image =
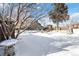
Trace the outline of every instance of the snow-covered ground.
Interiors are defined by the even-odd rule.
[[[21,56],[58,56],[56,55],[61,56],[59,55],[64,56],[62,55],[67,56],[79,56],[79,29],[75,29],[77,30],[74,30],[74,34],[69,34],[65,32],[58,32],[54,31],[45,33],[47,32],[45,32],[41,33],[43,32],[35,31],[27,31],[21,34],[18,38],[19,39],[18,42],[15,47],[16,55]]]

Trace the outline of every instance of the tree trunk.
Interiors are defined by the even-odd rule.
[[[59,30],[59,22],[57,20],[56,24],[57,26],[56,25],[56,30]]]
[[[71,26],[69,29],[70,34],[73,34],[73,28]]]

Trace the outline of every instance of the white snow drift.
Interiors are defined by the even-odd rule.
[[[56,32],[54,31],[46,33],[43,33],[35,31],[28,31],[30,32],[27,31],[21,34],[18,39],[19,39],[17,44],[16,45],[15,49],[16,53],[16,55],[21,56],[53,56],[62,55],[60,56],[65,55],[65,56],[68,55],[72,55],[70,56],[77,55],[79,56],[79,30],[74,30],[74,34],[70,34],[72,35],[66,33]]]

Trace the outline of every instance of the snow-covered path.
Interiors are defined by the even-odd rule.
[[[16,45],[16,50],[15,48],[16,52],[16,55],[21,56],[51,56],[55,55],[54,56],[59,55],[63,56],[61,55],[78,55],[79,57],[79,35],[78,37],[79,33],[78,35],[79,32],[75,32],[74,34],[70,35],[65,33],[55,32],[44,33],[38,32],[33,33],[35,32],[32,33],[31,31],[30,33],[26,31],[27,32],[22,33],[19,37],[19,39],[20,39]]]

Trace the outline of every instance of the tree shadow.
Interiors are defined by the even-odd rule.
[[[29,35],[24,36],[22,37],[21,35],[21,40],[19,40],[19,41],[16,45],[15,52],[16,50],[16,55],[21,56],[45,56],[49,54],[58,52],[63,51],[69,51],[63,48],[73,45],[72,42],[67,41],[69,40],[65,40],[69,38],[66,38],[64,41],[64,38],[60,37],[58,38],[60,39],[56,38],[51,38],[39,36],[31,34]]]

